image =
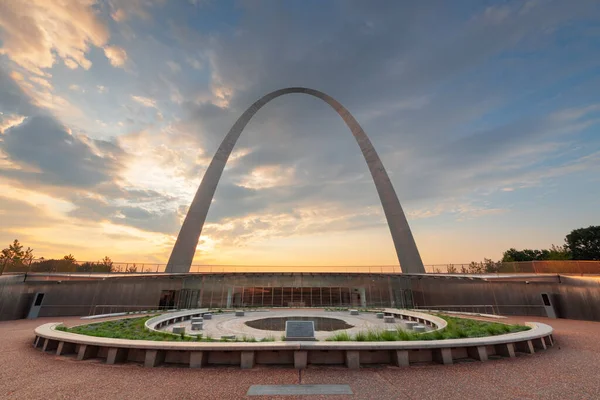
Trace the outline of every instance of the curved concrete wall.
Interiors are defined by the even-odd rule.
[[[104,358],[108,364],[131,361],[144,363],[145,367],[154,367],[164,362],[200,368],[208,364],[219,365],[239,364],[242,369],[251,368],[256,364],[294,365],[298,369],[306,368],[307,364],[343,364],[354,369],[370,364],[393,364],[404,367],[417,363],[436,361],[443,364],[452,364],[454,360],[469,358],[486,362],[490,355],[514,358],[516,352],[532,354],[553,345],[553,328],[543,323],[527,323],[531,330],[495,336],[461,339],[385,342],[263,342],[248,343],[232,342],[188,342],[133,340],[88,336],[55,330],[61,323],[47,323],[36,328],[33,346],[45,352],[51,352],[59,356],[73,354],[80,360],[91,358]]]
[[[407,273],[425,273],[423,264],[405,215],[383,164],[369,139],[362,128],[349,111],[333,98],[322,92],[311,89],[299,87],[291,87],[272,92],[264,96],[249,107],[238,119],[222,142],[206,172],[190,207],[178,236],[167,265],[166,272],[176,273],[189,272],[203,226],[218,183],[230,155],[241,133],[247,124],[257,111],[273,99],[286,94],[295,93],[307,94],[321,99],[331,106],[342,118],[354,136],[360,148],[369,168],[382,204],[395,247],[402,272]]]

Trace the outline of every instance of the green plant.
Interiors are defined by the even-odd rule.
[[[351,341],[352,339],[350,335],[345,331],[340,331],[342,332],[337,332],[332,336],[326,339],[328,341]]]
[[[212,341],[210,337],[205,338],[182,335],[177,335],[170,333],[147,330],[144,323],[155,315],[133,318],[127,318],[77,326],[70,329],[60,325],[57,329],[68,332],[92,336],[101,337],[117,338],[133,340],[175,341]]]
[[[424,333],[418,333],[411,331],[407,331],[399,327],[395,330],[375,330],[359,331],[353,337],[345,331],[338,332],[326,340],[331,341],[396,341],[431,340],[439,340],[474,337],[490,336],[519,331],[528,330],[528,327],[520,325],[510,325],[498,323],[438,315],[447,321],[447,327],[443,329]]]
[[[365,332],[359,331],[354,336],[354,340],[357,341],[367,341],[367,335]]]

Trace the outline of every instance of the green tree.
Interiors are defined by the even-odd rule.
[[[5,270],[24,272],[26,271],[33,258],[33,249],[28,247],[25,251],[18,240],[16,238],[8,248],[3,249],[0,255],[0,274]]]
[[[565,240],[566,246],[570,251],[574,260],[600,260],[600,226],[589,226],[591,227],[575,229],[567,235]]]
[[[560,246],[552,245],[549,250],[543,250],[547,252],[547,255],[545,259],[550,260],[568,260],[572,259],[572,255],[570,250],[567,245]]]
[[[108,273],[113,272],[113,263],[109,256],[105,256],[103,259],[97,262],[85,262],[75,268],[77,272],[87,272],[104,273]]]
[[[542,260],[542,252],[539,250],[523,249],[525,250],[519,250],[512,248],[503,253],[502,262],[518,262],[527,261]]]
[[[503,255],[502,262],[514,262],[533,261],[556,260],[566,260],[571,259],[571,252],[567,246],[560,246],[552,245],[550,249],[544,249],[540,250],[534,249],[529,249],[519,250],[512,248],[504,252]]]

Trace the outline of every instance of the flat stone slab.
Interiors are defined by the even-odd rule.
[[[384,317],[384,313],[376,313],[376,317],[379,319],[383,319]]]
[[[359,315],[359,314],[358,310],[353,309],[351,310],[350,311],[350,315]]]
[[[176,326],[172,328],[172,333],[177,334],[185,334],[185,327],[181,326]]]
[[[324,384],[322,385],[254,385],[250,387],[247,393],[248,396],[261,396],[294,395],[352,395],[353,393],[349,385],[333,385]]]
[[[413,328],[414,331],[417,332],[424,332],[426,331],[426,327],[422,325],[415,325]]]
[[[314,321],[286,321],[285,327],[285,331],[286,341],[312,341],[316,340],[315,338]]]
[[[202,330],[203,328],[203,323],[201,322],[194,322],[191,324],[192,330]]]
[[[409,329],[413,329],[414,326],[419,325],[417,322],[413,321],[405,321],[404,323]]]
[[[203,316],[204,319],[208,320],[212,319],[212,314],[209,313],[205,313]]]
[[[392,316],[384,316],[384,322],[387,323],[395,323],[395,318]]]
[[[236,317],[240,317],[245,315],[244,311],[235,311],[235,315]]]

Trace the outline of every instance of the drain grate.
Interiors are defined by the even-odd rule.
[[[250,387],[247,393],[248,396],[262,396],[269,395],[273,396],[278,395],[352,395],[353,393],[349,385],[329,385],[325,384],[323,385],[254,385]]]

